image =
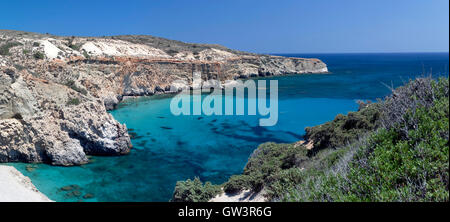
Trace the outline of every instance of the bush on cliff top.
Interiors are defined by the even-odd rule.
[[[380,110],[380,104],[376,103],[368,104],[364,106],[357,112],[351,112],[346,115],[338,114],[334,120],[318,126],[308,127],[304,130],[306,131],[305,139],[313,141],[314,145],[314,150],[311,152],[316,152],[319,150],[327,148],[338,148],[347,145],[357,139],[359,136],[375,129],[379,126]]]
[[[251,189],[254,191],[258,191],[262,189],[265,184],[270,182],[270,176],[276,174],[282,170],[291,168],[295,166],[299,167],[301,164],[301,160],[306,156],[307,150],[304,146],[298,146],[291,144],[284,144],[266,143],[259,146],[253,153],[244,169],[243,175],[235,176],[231,177],[229,181],[224,184],[224,192],[231,193],[246,189]]]
[[[347,192],[350,200],[373,201],[449,201],[449,111],[448,80],[441,80],[438,85],[434,85],[429,93],[437,96],[424,103],[420,104],[417,108],[406,111],[403,116],[402,120],[388,130],[383,128],[371,138],[369,144],[358,151],[351,163],[348,176],[350,188]],[[448,91],[446,96],[437,95],[444,91]],[[414,101],[420,98],[421,94],[413,94],[417,96]],[[410,85],[415,86],[416,82]]]

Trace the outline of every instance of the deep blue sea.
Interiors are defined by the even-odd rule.
[[[265,78],[278,80],[279,94],[279,114],[278,123],[271,127],[259,127],[258,122],[259,116],[175,116],[170,113],[170,96],[157,96],[124,101],[118,109],[110,112],[115,118],[136,133],[136,138],[132,140],[134,147],[129,155],[117,157],[92,157],[89,164],[77,167],[56,167],[43,164],[29,164],[17,163],[11,164],[31,179],[38,189],[52,199],[58,201],[168,201],[171,197],[176,181],[197,177],[204,181],[210,181],[216,184],[224,183],[231,175],[241,173],[250,154],[259,144],[270,141],[285,143],[295,142],[302,139],[305,127],[320,124],[333,119],[335,115],[357,110],[356,100],[375,100],[389,94],[388,86],[398,86],[413,78],[431,75],[435,77],[448,75],[449,53],[418,53],[398,54],[385,53],[381,54],[290,54],[286,56],[319,58],[328,64],[330,74],[295,75]],[[94,198],[86,199],[59,189],[69,185],[78,185],[81,195],[92,194]],[[35,170],[27,171],[26,166],[35,166]]]

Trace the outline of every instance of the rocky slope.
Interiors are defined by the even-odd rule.
[[[219,45],[192,44],[149,36],[77,37],[64,37],[16,31],[0,30],[0,162],[20,161],[25,162],[43,162],[64,166],[83,164],[88,161],[86,155],[116,155],[128,153],[131,145],[126,126],[120,124],[107,112],[120,102],[124,96],[140,96],[175,92],[190,85],[194,73],[200,74],[203,80],[215,79],[221,81],[260,76],[309,73],[323,73],[328,71],[326,65],[318,59],[289,58],[248,53],[232,50]]]

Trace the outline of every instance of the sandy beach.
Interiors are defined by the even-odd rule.
[[[36,187],[32,184],[30,179],[11,166],[0,165],[0,202],[51,202],[51,200],[45,196],[45,195],[38,191]]]
[[[263,202],[267,201],[265,197],[264,196],[266,192],[267,191],[263,190],[257,193],[255,193],[249,190],[245,190],[235,194],[227,194],[223,192],[210,200],[208,201],[211,202]]]

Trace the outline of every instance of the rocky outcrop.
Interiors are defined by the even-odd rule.
[[[106,110],[113,109],[125,96],[140,96],[175,92],[193,83],[193,73],[200,74],[203,80],[218,80],[222,83],[227,80],[260,76],[309,73],[323,73],[328,71],[326,65],[317,59],[290,58],[246,53],[228,49],[222,46],[186,43],[148,36],[119,36],[99,38],[65,37],[2,30],[0,36],[0,162],[20,161],[25,162],[44,162],[64,166],[83,164],[88,161],[86,155],[118,155],[128,153],[131,145],[126,126],[117,122]]]
[[[23,72],[19,74],[13,67],[9,69],[0,69],[0,120],[0,162],[10,162],[14,161],[29,162],[45,162],[57,165],[77,165],[87,163],[87,155],[114,155],[127,153],[131,144],[126,127],[117,122],[106,110],[101,99],[86,96],[65,86],[34,78]]]

